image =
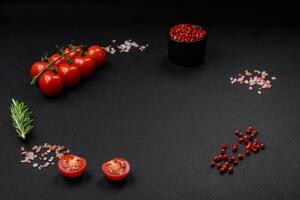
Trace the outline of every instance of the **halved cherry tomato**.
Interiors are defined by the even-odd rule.
[[[72,178],[78,177],[82,175],[86,169],[87,165],[87,163],[85,159],[72,154],[66,154],[59,159],[58,164],[58,168],[61,174],[64,176]]]
[[[130,165],[128,161],[123,158],[115,158],[111,160],[106,162],[102,165],[102,170],[107,179],[114,181],[120,181],[126,178],[128,175],[130,171]]]
[[[57,60],[61,55],[58,54],[58,53],[54,53],[56,54],[51,55],[49,59],[50,62]],[[57,66],[61,64],[67,63],[66,59],[64,58],[61,59],[57,61],[56,61],[54,65]]]
[[[64,52],[67,53],[69,53],[65,56],[68,58],[74,58],[79,55],[82,50],[82,48],[81,47],[77,48],[76,47],[76,51],[74,51],[70,53],[69,54],[70,51],[70,50],[67,46],[65,49],[64,47]]]
[[[48,63],[39,61],[34,63],[33,64],[31,67],[31,72],[30,70],[31,76],[32,78],[36,76],[41,70],[47,67]]]
[[[64,64],[60,64],[57,68],[58,70],[58,74],[61,75],[62,78],[65,86],[73,86],[77,84],[80,80],[81,75],[80,70],[80,69],[77,65],[72,63],[73,64],[62,63]]]
[[[91,58],[95,61],[96,65],[96,66],[100,66],[105,62],[106,58],[106,53],[104,49],[100,46],[96,45],[93,45],[89,47],[87,52],[87,56]]]
[[[92,58],[85,56],[78,56],[72,61],[79,66],[82,78],[83,77],[87,77],[91,76],[95,68],[95,62]]]
[[[45,71],[39,78],[38,80],[39,86],[41,90],[45,95],[49,96],[53,96],[57,95],[62,91],[63,87],[63,80],[61,76],[51,71]]]

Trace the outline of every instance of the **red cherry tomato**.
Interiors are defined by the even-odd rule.
[[[58,168],[61,174],[64,176],[72,178],[78,177],[82,175],[86,169],[87,165],[87,163],[85,159],[81,157],[76,156],[72,154],[66,154],[59,159],[58,164]]]
[[[31,67],[31,72],[30,70],[31,76],[32,78],[36,76],[41,70],[47,67],[48,63],[39,61],[34,63],[33,64]]]
[[[67,46],[64,50],[65,53],[68,53],[66,56],[68,58],[74,58],[79,55],[82,50],[82,48],[80,47],[75,49],[77,50],[70,53],[67,52],[70,52],[70,50]]]
[[[128,161],[123,158],[115,158],[111,160],[106,162],[102,165],[102,170],[107,179],[114,181],[120,181],[126,178],[128,175],[130,171],[130,165]]]
[[[105,50],[101,47],[97,45],[93,45],[89,47],[87,52],[87,56],[91,58],[95,61],[96,65],[96,66],[100,66],[105,62],[106,58],[106,54]]]
[[[57,60],[61,55],[58,54],[58,53],[54,53],[56,54],[51,55],[49,59],[50,62]],[[64,58],[61,59],[57,61],[56,61],[54,65],[57,66],[59,66],[61,64],[67,63],[66,59]]]
[[[54,73],[55,72],[49,71],[45,71],[39,78],[38,80],[39,86],[41,90],[45,95],[49,96],[53,96],[57,95],[62,91],[63,87],[63,80],[61,76]]]
[[[82,78],[83,77],[87,77],[91,76],[94,71],[95,67],[95,62],[92,58],[85,56],[78,56],[72,61],[79,66]]]
[[[80,76],[81,76],[79,67],[75,64],[71,64],[63,63],[64,64],[60,64],[57,69],[58,69],[58,74],[61,75],[62,78],[65,86],[73,86],[77,84],[80,80]]]

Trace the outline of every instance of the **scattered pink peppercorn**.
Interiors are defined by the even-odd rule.
[[[229,167],[228,166],[228,165],[223,164],[222,168],[226,171],[227,171]]]
[[[220,152],[221,154],[225,154],[226,152],[226,150],[225,149],[221,149]]]
[[[216,164],[213,160],[210,164],[211,167],[215,167]]]
[[[248,145],[250,143],[249,140],[245,140],[244,143],[244,145]]]
[[[234,165],[238,165],[238,160],[234,160],[233,163]]]
[[[220,169],[220,174],[224,174],[226,171],[226,169],[222,167]]]
[[[224,154],[223,156],[223,160],[228,160],[228,154]]]
[[[228,173],[230,174],[234,173],[234,168],[232,166],[228,168]]]
[[[211,167],[213,167],[217,166],[217,167],[222,175],[223,174],[227,172],[230,174],[234,173],[234,166],[238,165],[240,160],[241,161],[246,157],[244,156],[248,156],[252,153],[250,152],[256,153],[260,152],[260,151],[265,149],[265,145],[261,143],[256,139],[253,138],[255,138],[257,134],[257,130],[253,130],[252,127],[248,127],[246,130],[247,135],[243,135],[239,130],[235,130],[234,134],[238,136],[239,136],[238,141],[242,146],[243,143],[244,148],[244,152],[238,152],[240,148],[238,144],[235,144],[231,145],[231,148],[234,153],[237,153],[237,156],[229,155],[226,151],[228,147],[227,143],[223,143],[221,148],[220,150],[220,154],[215,156],[213,161],[210,163]]]
[[[234,156],[231,156],[229,160],[229,162],[233,163],[236,159],[237,160],[238,159]]]
[[[234,133],[235,135],[239,136],[241,132],[239,130],[235,130]]]
[[[215,156],[214,159],[215,162],[218,162],[219,161],[219,157],[217,156]]]
[[[238,150],[238,145],[237,144],[233,144],[232,146],[232,150],[233,152],[237,152]]]
[[[245,153],[248,157],[250,155],[251,151],[250,149],[246,149]]]
[[[240,160],[244,159],[244,154],[243,153],[239,153],[238,156],[238,157]]]
[[[252,152],[257,153],[258,151],[258,149],[256,148],[252,148]]]
[[[250,141],[246,146],[245,148],[247,149],[251,149],[252,143]]]
[[[227,143],[223,143],[222,146],[223,149],[227,149]]]
[[[249,136],[247,135],[246,134],[243,138],[245,139],[243,140],[249,140]]]

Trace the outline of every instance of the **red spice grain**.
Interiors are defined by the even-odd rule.
[[[193,42],[197,41],[202,40],[206,37],[206,32],[203,28],[196,25],[188,24],[180,24],[173,27],[169,30],[169,37],[173,40],[180,42]]]
[[[238,150],[238,145],[237,144],[233,144],[232,146],[232,150],[233,152],[237,152]]]
[[[232,166],[228,168],[228,172],[229,174],[233,174],[234,172],[234,168]]]
[[[216,164],[213,160],[210,164],[211,167],[215,167]]]
[[[217,166],[221,175],[227,172],[231,175],[234,171],[234,166],[238,165],[240,161],[244,160],[246,156],[250,156],[251,152],[256,153],[260,152],[260,151],[265,149],[265,144],[261,143],[256,139],[255,138],[257,135],[258,131],[252,128],[253,127],[248,127],[246,130],[247,135],[243,135],[239,130],[235,130],[234,133],[235,135],[239,136],[238,140],[241,146],[242,144],[244,148],[242,150],[242,147],[237,144],[235,144],[231,145],[231,148],[234,153],[237,153],[237,156],[231,155],[225,152],[228,147],[228,143],[224,143],[221,145],[220,154],[215,156],[213,161],[210,163],[211,167]],[[241,150],[240,152],[238,151]]]

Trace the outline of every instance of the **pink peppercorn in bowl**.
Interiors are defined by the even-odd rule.
[[[205,52],[206,48],[207,34],[206,30],[200,26],[189,24],[181,24],[173,26],[169,29],[168,34],[168,56],[171,62],[179,65],[188,66],[194,66],[200,64],[204,59]]]

